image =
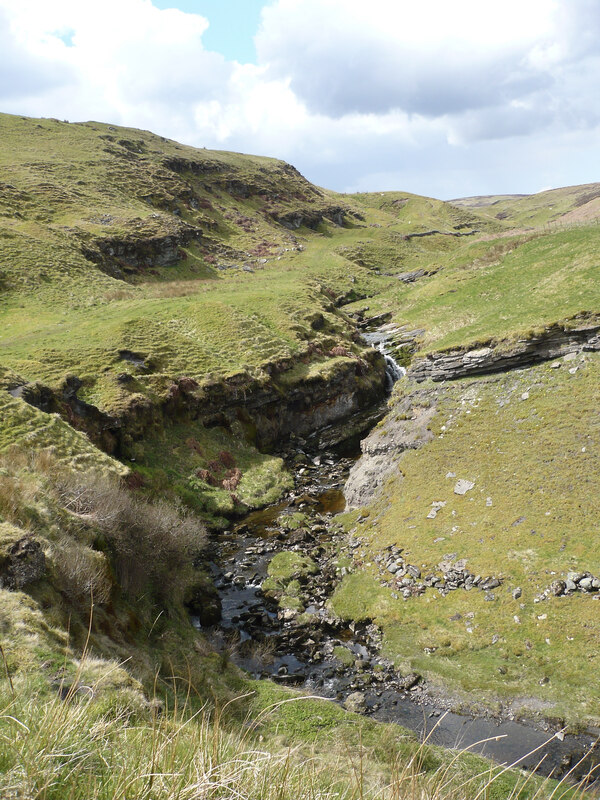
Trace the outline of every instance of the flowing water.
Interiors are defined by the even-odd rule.
[[[255,678],[269,678],[343,704],[351,694],[360,701],[358,711],[381,720],[396,723],[412,730],[432,744],[473,750],[504,764],[514,764],[550,775],[579,779],[600,762],[595,735],[565,736],[518,722],[460,715],[443,709],[441,702],[432,700],[416,675],[400,675],[380,653],[381,633],[374,624],[345,624],[329,612],[327,602],[341,576],[334,563],[340,549],[350,556],[357,543],[340,532],[335,525],[335,515],[344,510],[343,485],[353,461],[359,456],[358,441],[384,412],[379,408],[344,424],[344,431],[353,433],[347,440],[335,425],[309,440],[297,439],[294,449],[285,454],[295,474],[295,490],[277,505],[249,514],[244,520],[219,536],[213,572],[223,603],[221,625],[209,632],[216,647],[229,650],[232,659]],[[318,574],[307,578],[301,588],[304,614],[279,609],[276,603],[263,595],[261,585],[267,575],[268,563],[276,553],[289,550],[308,555],[318,564]],[[384,350],[390,386],[405,372]],[[285,521],[299,511],[306,516],[301,528],[289,531]],[[344,664],[339,660],[340,647],[345,649]],[[372,344],[385,348],[380,339]]]
[[[389,394],[395,383],[406,375],[406,369],[398,364],[392,354],[389,337],[389,332],[382,328],[371,331],[363,331],[362,336],[365,343],[373,347],[381,352],[385,360],[386,366],[386,387]]]

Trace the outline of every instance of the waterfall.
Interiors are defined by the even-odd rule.
[[[394,385],[399,379],[405,376],[407,371],[404,367],[400,366],[389,352],[386,346],[389,336],[389,332],[381,328],[374,331],[365,331],[361,333],[363,341],[381,352],[385,359],[386,379],[386,390],[390,394]]]
[[[386,370],[386,388],[388,392],[392,391],[394,385],[398,380],[406,375],[406,369],[398,364],[392,356],[386,351],[384,341],[380,341],[378,348],[383,355],[385,360]]]

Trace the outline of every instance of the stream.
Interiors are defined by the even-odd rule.
[[[431,744],[474,751],[501,763],[537,770],[540,774],[577,781],[600,763],[595,735],[563,735],[518,722],[484,717],[465,716],[445,710],[442,702],[432,699],[417,674],[402,675],[381,654],[381,632],[375,624],[344,623],[328,610],[327,600],[346,570],[337,566],[340,555],[347,554],[349,562],[358,542],[340,531],[334,516],[344,510],[343,486],[351,465],[360,454],[359,441],[385,412],[380,407],[338,426],[332,426],[307,439],[298,438],[284,456],[295,477],[295,489],[279,504],[251,513],[217,538],[213,575],[223,604],[221,625],[208,632],[216,648],[228,651],[233,662],[257,679],[269,679],[339,703],[359,713],[408,728]],[[261,587],[274,554],[290,550],[309,557],[318,565],[318,573],[301,578],[298,600],[305,611],[279,608],[276,602],[264,594]],[[405,372],[393,362],[394,374],[389,379],[391,384]],[[289,529],[300,511],[305,517],[299,528]],[[381,340],[371,342],[387,356]],[[340,441],[349,431],[353,435]]]

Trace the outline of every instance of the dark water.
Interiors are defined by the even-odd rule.
[[[262,595],[261,584],[266,576],[268,563],[275,553],[291,549],[315,555],[338,535],[330,529],[333,517],[344,509],[343,482],[356,455],[356,444],[338,443],[334,448],[314,451],[305,442],[306,463],[297,470],[295,490],[283,503],[249,514],[242,522],[220,536],[214,574],[223,602],[222,624],[213,634],[216,646],[230,649],[233,660],[257,678],[269,678],[340,703],[357,690],[365,696],[364,713],[383,721],[396,723],[410,729],[429,743],[451,748],[469,749],[503,764],[538,770],[541,774],[575,781],[584,778],[592,769],[600,773],[600,747],[596,748],[596,734],[575,736],[558,734],[514,721],[498,721],[485,717],[475,718],[441,710],[430,702],[420,686],[403,686],[390,663],[380,656],[375,626],[346,626],[331,619],[326,607],[327,594],[317,585],[307,590],[311,601],[306,611],[314,615],[315,623],[308,631],[286,617]],[[307,515],[315,531],[307,542],[297,541],[298,532],[283,530],[277,519],[298,510]],[[348,647],[356,661],[354,666],[343,667],[333,654],[333,647]],[[320,568],[326,569],[327,562],[317,560]]]

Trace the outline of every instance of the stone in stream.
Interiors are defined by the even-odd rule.
[[[412,690],[418,684],[422,677],[416,673],[410,673],[405,676],[399,676],[398,681],[399,688],[405,691]]]
[[[364,693],[356,691],[350,694],[344,702],[344,707],[349,711],[356,713],[364,712],[366,705],[366,699]]]

